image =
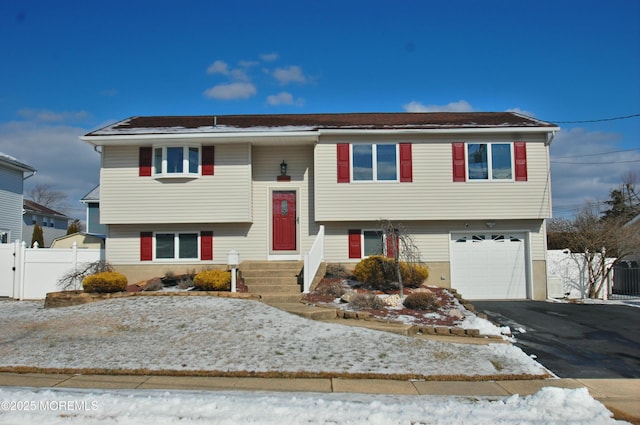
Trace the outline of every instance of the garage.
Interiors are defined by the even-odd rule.
[[[453,233],[451,237],[450,261],[451,273],[451,285],[466,299],[527,299],[526,268],[526,235],[518,233]]]

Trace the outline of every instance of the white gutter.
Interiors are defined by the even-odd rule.
[[[128,141],[145,141],[152,140],[156,141],[160,140],[165,141],[191,139],[215,139],[219,142],[224,142],[226,138],[230,143],[241,139],[254,139],[258,138],[263,139],[294,139],[298,142],[302,140],[311,141],[316,141],[318,137],[318,131],[295,131],[289,132],[271,131],[261,131],[259,132],[218,132],[196,133],[144,134],[121,134],[86,136],[81,136],[80,139],[96,146],[113,144],[109,142]]]
[[[413,128],[409,129],[318,129],[319,135],[358,135],[387,134],[453,134],[480,133],[484,134],[489,133],[527,133],[554,132],[558,130],[558,127],[487,127],[485,128],[469,127],[467,128],[445,128],[417,129]]]

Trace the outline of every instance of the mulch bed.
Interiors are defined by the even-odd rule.
[[[339,284],[358,293],[366,293],[382,295],[391,295],[398,294],[399,290],[391,291],[375,291],[349,286],[353,282],[343,278],[323,278],[312,292],[304,295],[301,301],[305,303],[325,307],[337,308],[347,311],[363,311],[368,313],[373,317],[380,320],[396,321],[425,326],[445,326],[450,327],[458,325],[463,319],[449,314],[452,310],[457,310],[463,312],[465,308],[457,300],[453,293],[445,288],[431,286],[425,287],[432,292],[437,301],[439,308],[433,311],[422,311],[410,309],[403,306],[389,307],[378,309],[363,309],[357,310],[346,303],[336,301],[336,297],[328,293],[332,285]],[[403,292],[406,296],[415,291],[405,287]]]

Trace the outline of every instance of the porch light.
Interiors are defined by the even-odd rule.
[[[281,164],[280,165],[280,171],[282,176],[286,176],[287,172],[287,163],[283,160]]]

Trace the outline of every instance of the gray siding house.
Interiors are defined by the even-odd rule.
[[[9,243],[23,239],[22,225],[24,180],[32,176],[36,173],[36,169],[19,161],[15,158],[0,152],[0,243]]]
[[[70,223],[73,219],[60,212],[30,200],[24,200],[23,220],[22,231],[24,239],[30,241],[32,236],[35,224],[37,224],[42,228],[45,247],[50,247],[52,242],[58,238],[66,235],[67,229]]]
[[[427,284],[456,288],[467,299],[546,299],[546,245],[545,220],[551,216],[549,148],[558,126],[514,113],[374,113],[144,117],[132,117],[87,134],[81,139],[102,151],[100,182],[100,222],[106,226],[106,258],[133,281],[164,273],[227,264],[227,253],[235,249],[243,260],[300,261],[323,239],[323,261],[353,267],[364,257],[387,252],[388,242],[379,230],[381,218],[400,224],[411,234],[431,272]]]

